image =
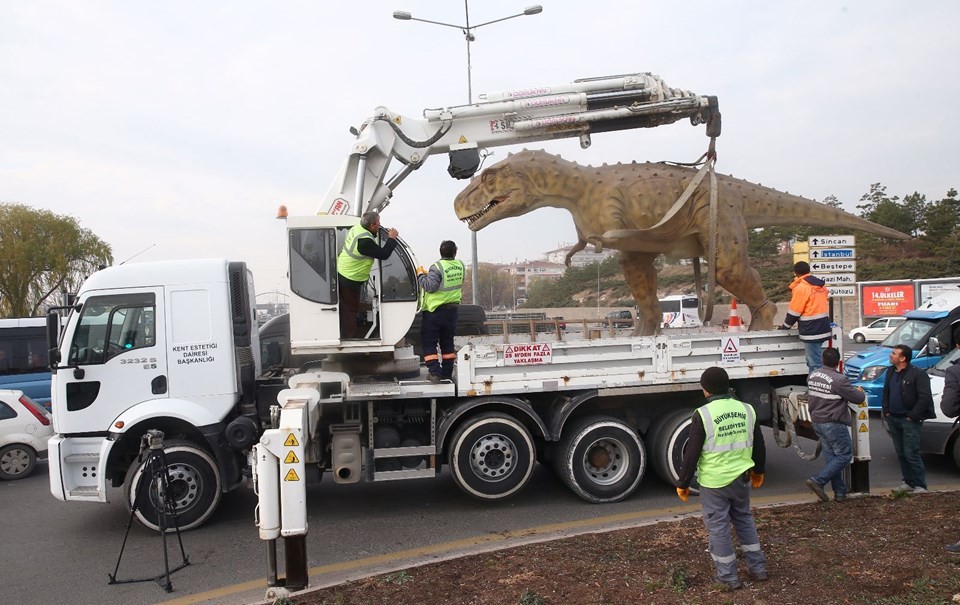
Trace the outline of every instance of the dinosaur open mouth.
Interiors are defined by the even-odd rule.
[[[474,223],[491,210],[503,200],[494,199],[493,200],[477,212],[469,216],[462,219],[460,219],[468,225],[468,226]]]

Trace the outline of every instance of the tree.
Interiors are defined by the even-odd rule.
[[[86,277],[102,265],[110,265],[113,261],[111,248],[90,231],[81,227],[75,218],[34,209],[22,204],[0,204],[0,258],[4,259],[0,271],[0,316],[13,317],[28,317],[37,315],[53,293],[75,291]]]
[[[509,272],[504,266],[488,263],[478,263],[478,295],[477,302],[486,309],[491,310],[503,307],[512,307],[514,294],[513,281]],[[468,267],[465,277],[463,287],[463,301],[472,301],[472,278]]]

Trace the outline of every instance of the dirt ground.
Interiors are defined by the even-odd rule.
[[[960,602],[960,555],[945,552],[944,545],[960,540],[960,491],[919,495],[896,494],[848,500],[844,503],[821,502],[755,510],[755,515],[771,579],[764,583],[748,581],[741,561],[742,589],[727,593],[711,581],[714,569],[706,548],[707,538],[701,520],[697,518],[540,543],[407,569],[301,595],[290,600],[297,605],[379,605],[462,604],[466,605],[711,604],[836,604],[929,605]]]

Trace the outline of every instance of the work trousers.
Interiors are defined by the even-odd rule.
[[[903,481],[914,488],[919,487],[927,489],[924,464],[920,454],[920,435],[922,427],[922,421],[912,421],[905,418],[888,415],[884,419],[887,430],[892,439],[899,462]]]
[[[806,364],[808,367],[808,374],[814,370],[822,367],[822,354],[824,341],[815,342],[803,341],[806,357]]]
[[[363,285],[338,275],[338,288],[340,307],[340,333],[341,339],[351,339],[360,338],[359,329],[358,316],[362,287]]]
[[[712,488],[700,487],[700,497],[704,524],[709,536],[708,549],[716,568],[718,577],[722,582],[731,583],[738,581],[736,557],[730,529],[732,525],[742,549],[747,569],[755,575],[765,571],[765,558],[762,552],[756,527],[750,508],[750,488],[748,473],[743,473],[727,486],[720,488]]]
[[[819,438],[825,463],[821,471],[811,478],[821,486],[830,483],[835,496],[841,499],[847,495],[848,490],[843,477],[844,470],[852,461],[852,443],[849,426],[839,422],[829,422],[827,423],[813,423],[813,429]]]
[[[452,377],[456,356],[454,341],[458,315],[458,306],[454,304],[442,305],[431,312],[424,311],[422,315],[421,332],[421,338],[423,358],[429,373],[448,380]]]

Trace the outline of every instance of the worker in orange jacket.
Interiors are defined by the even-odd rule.
[[[806,363],[810,372],[822,366],[822,351],[823,343],[829,340],[831,335],[831,322],[828,310],[828,293],[823,280],[810,274],[810,265],[803,260],[794,265],[795,278],[789,287],[792,291],[791,301],[781,329],[787,330],[797,323],[800,339],[804,344],[806,352]]]

